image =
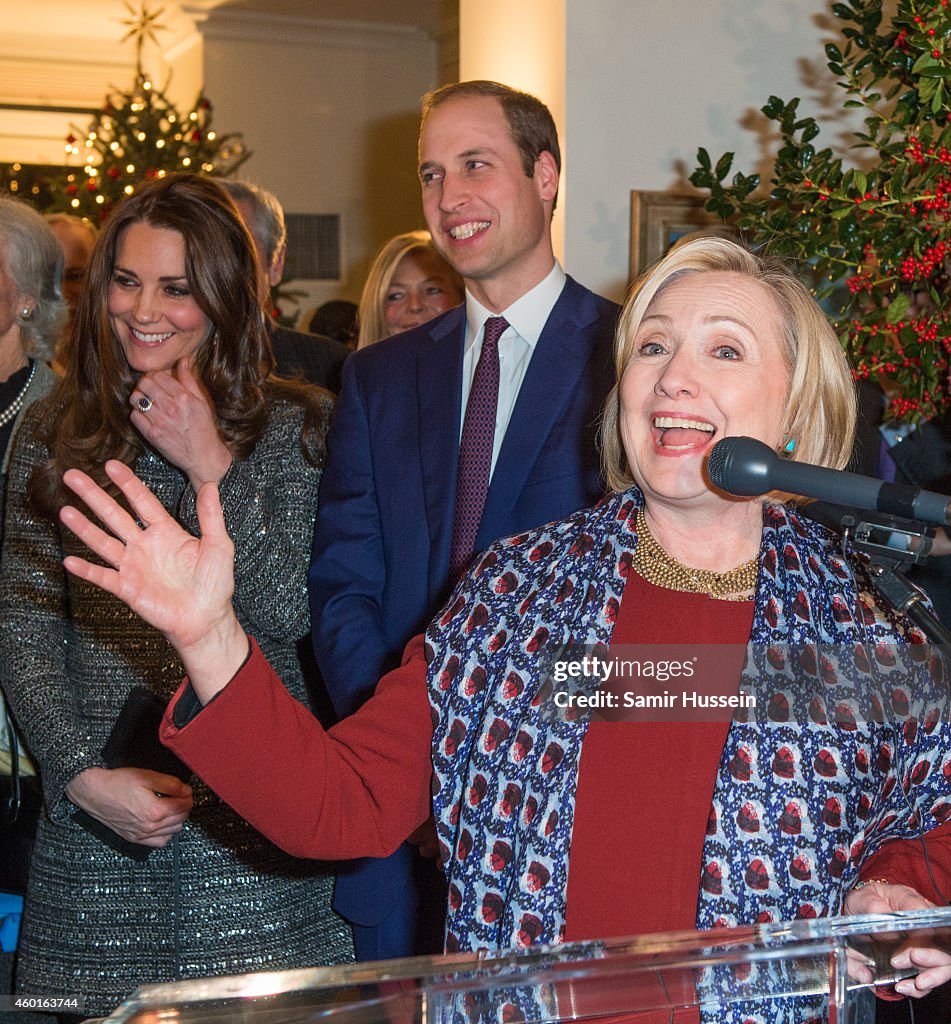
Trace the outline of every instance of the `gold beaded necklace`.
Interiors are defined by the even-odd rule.
[[[688,567],[671,556],[664,550],[651,533],[646,520],[645,511],[643,505],[637,513],[636,524],[638,538],[633,567],[642,578],[657,586],[677,591],[706,594],[714,599],[752,600],[758,575],[759,563],[758,556],[724,573]]]

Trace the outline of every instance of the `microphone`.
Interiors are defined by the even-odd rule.
[[[711,450],[707,465],[710,478],[716,487],[731,494],[741,496],[759,496],[775,490],[843,505],[881,512],[888,515],[943,525],[951,523],[951,498],[909,485],[901,485],[862,475],[782,459],[765,443],[749,437],[727,437],[717,442]]]

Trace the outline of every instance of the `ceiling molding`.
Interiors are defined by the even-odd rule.
[[[183,8],[195,21],[201,34],[206,40],[260,42],[264,39],[277,45],[327,46],[337,48],[350,48],[390,50],[403,46],[408,38],[421,36],[432,38],[429,32],[417,26],[380,24],[363,21],[345,21],[330,19],[310,19],[232,8],[207,8],[189,4]]]

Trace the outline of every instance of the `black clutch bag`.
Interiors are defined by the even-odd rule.
[[[174,754],[160,743],[159,728],[165,709],[165,703],[143,685],[132,689],[122,707],[102,752],[106,768],[132,767],[146,769],[177,777],[183,782],[189,779],[191,772]],[[154,848],[127,840],[110,828],[78,807],[72,814],[73,820],[101,841],[118,852],[137,861],[145,861]]]

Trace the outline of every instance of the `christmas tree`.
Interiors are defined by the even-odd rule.
[[[188,112],[181,113],[143,70],[142,53],[144,43],[165,27],[157,21],[163,10],[151,11],[143,1],[138,13],[129,6],[128,32],[122,41],[136,40],[136,76],[129,92],[113,91],[85,131],[75,127],[66,140],[67,165],[78,160],[81,166],[68,166],[45,181],[43,210],[68,212],[97,222],[104,220],[115,203],[124,195],[132,193],[138,183],[176,170],[224,176],[231,174],[251,155],[238,132],[219,135],[212,127],[212,103],[201,94]],[[23,167],[7,186],[17,183],[17,176],[29,178],[30,167]]]
[[[771,98],[761,111],[778,125],[783,142],[775,156],[768,195],[759,192],[759,175],[738,173],[727,183],[734,157],[728,152],[715,161],[701,148],[692,183],[711,192],[707,208],[733,221],[747,241],[799,260],[813,270],[815,292],[826,301],[858,377],[876,380],[889,398],[888,419],[909,422],[931,417],[951,404],[948,376],[951,347],[949,270],[951,266],[951,15],[947,0],[898,0],[896,14],[885,20],[881,0],[848,0],[833,4],[832,11],[842,23],[840,40],[825,45],[827,63],[845,94],[844,106],[864,110],[864,129],[854,133],[851,166],[830,147],[818,148],[819,125],[813,117],[800,117],[798,99]]]
[[[212,105],[206,97],[200,95],[190,112],[183,115],[169,102],[163,90],[157,89],[146,75],[139,72],[131,91],[111,95],[100,113],[93,119],[82,141],[72,134],[66,139],[69,155],[83,160],[81,170],[67,171],[53,191],[53,208],[100,220],[104,219],[118,198],[133,192],[137,183],[173,171],[186,171],[225,176],[233,172],[250,154],[244,147],[241,136],[235,133],[219,136],[212,128]]]

